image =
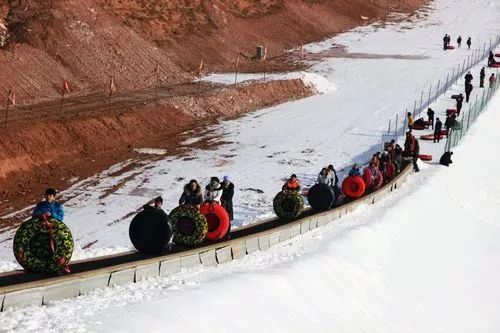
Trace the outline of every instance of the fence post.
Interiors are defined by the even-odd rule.
[[[471,68],[470,67],[470,54],[467,58],[467,69]]]
[[[396,114],[395,130],[394,133],[395,138],[397,138],[397,134],[398,122],[398,114]]]
[[[462,67],[462,74],[465,73],[465,68],[466,60],[464,59]]]
[[[417,100],[415,100],[414,103],[413,115],[415,118],[416,112]]]
[[[440,84],[440,79],[438,82],[436,93],[435,99],[433,100],[437,100],[439,92]]]
[[[460,73],[460,64],[458,64],[457,70],[457,74],[455,80],[453,81],[457,81],[461,74]]]
[[[449,81],[449,73],[447,73],[447,75],[445,87],[445,92],[449,89],[449,85],[448,87]]]
[[[430,101],[432,88],[432,84],[430,84],[428,97],[428,101],[427,105],[430,106],[431,102]]]
[[[420,114],[423,110],[423,95],[424,93],[422,89],[421,94],[420,105],[419,112],[419,116]]]
[[[404,118],[403,131],[403,135],[406,130],[406,126],[407,120],[408,109],[405,110]]]
[[[389,119],[389,123],[387,135],[389,136],[390,135],[391,125],[391,119]]]

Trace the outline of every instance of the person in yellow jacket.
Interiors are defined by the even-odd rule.
[[[408,123],[408,127],[411,129],[413,127],[414,123],[414,119],[411,113],[409,112],[408,111],[407,117]]]

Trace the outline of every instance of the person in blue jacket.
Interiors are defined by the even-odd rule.
[[[358,164],[357,163],[353,165],[348,174],[350,176],[361,176],[361,171]]]
[[[35,218],[40,216],[46,214],[62,222],[64,217],[64,212],[63,207],[60,203],[55,200],[57,194],[56,190],[52,188],[48,188],[45,192],[45,200],[38,203],[35,208],[31,217]]]

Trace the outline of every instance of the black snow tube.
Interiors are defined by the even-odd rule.
[[[149,208],[138,213],[132,220],[129,227],[129,236],[132,243],[138,252],[145,254],[159,254],[165,249],[172,236],[172,229],[168,221],[168,215],[162,210],[153,208]]]
[[[334,192],[332,188],[326,184],[316,184],[309,189],[308,196],[307,196],[309,204],[314,210],[322,211],[327,210],[332,206],[335,201],[335,196]]]
[[[21,224],[15,235],[13,245],[13,250],[17,261],[25,270],[37,273],[54,274],[65,272],[69,272],[69,262],[73,253],[74,245],[72,235],[68,227],[62,222],[50,217],[44,220],[40,218],[33,218]]]
[[[302,197],[299,192],[295,191],[280,191],[275,197],[273,201],[273,207],[276,214],[280,219],[288,220],[293,219],[299,216],[303,211],[304,206],[304,202]]]
[[[171,224],[172,224],[173,238],[174,243],[178,245],[195,246],[203,242],[208,232],[208,226],[206,218],[201,213],[197,206],[183,205],[172,210],[169,216]]]

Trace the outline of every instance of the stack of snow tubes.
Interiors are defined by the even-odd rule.
[[[279,218],[285,220],[290,220],[296,218],[303,212],[304,206],[304,202],[302,197],[298,191],[280,191],[275,197],[273,201],[273,205],[274,211]]]
[[[50,217],[45,218],[37,217],[23,222],[15,234],[13,245],[13,251],[16,259],[21,266],[27,271],[38,273],[55,274],[69,271],[68,265],[73,253],[74,245],[72,235],[68,227],[62,222]]]
[[[165,250],[172,236],[172,228],[168,220],[168,215],[162,210],[151,207],[140,212],[134,217],[129,227],[129,236],[132,243],[138,252],[146,254],[158,254]]]

